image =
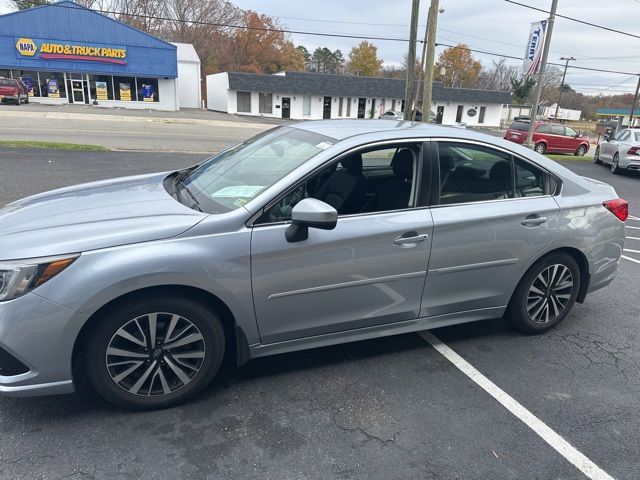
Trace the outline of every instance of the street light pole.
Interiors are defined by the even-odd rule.
[[[640,74],[638,80],[638,81],[632,105],[630,114],[629,127],[630,129],[633,125],[633,121],[634,111],[637,103],[640,90]]]
[[[415,88],[415,71],[416,49],[418,22],[419,6],[420,0],[413,0],[412,5],[410,29],[410,36],[407,63],[407,73],[405,95],[405,99],[404,120],[411,120]]]
[[[542,56],[535,96],[532,109],[531,121],[527,138],[525,145],[530,148],[534,147],[532,142],[534,126],[542,91],[542,80],[543,80],[550,46],[554,22],[557,8],[558,0],[552,0],[552,4],[548,21],[547,32],[544,43]]]
[[[573,61],[577,60],[573,57],[561,57],[560,60],[564,60],[565,61],[565,65],[561,82],[559,95],[557,103],[556,102],[555,120],[557,120],[560,102],[562,97],[563,90],[565,82],[566,72],[567,74],[568,62]]]
[[[423,122],[429,123],[430,119],[432,98],[432,91],[434,72],[435,46],[436,41],[437,21],[439,10],[439,0],[431,0],[431,4],[428,12],[427,29],[427,43],[426,58],[424,68],[424,81],[422,97],[422,118]]]

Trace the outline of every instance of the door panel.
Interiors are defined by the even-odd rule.
[[[544,249],[552,240],[557,229],[559,207],[551,196],[537,197],[436,207],[432,209],[434,225],[431,259],[421,309],[420,316],[430,316],[476,309],[503,306],[507,304],[509,296],[519,281],[531,259]],[[536,225],[537,221],[521,223],[526,219],[537,217],[545,217],[545,222]]]
[[[308,240],[288,244],[284,233],[288,225],[256,226],[253,231],[251,259],[254,302],[262,343],[269,343],[368,326],[417,318],[429,259],[432,229],[432,221],[429,209],[415,209],[396,212],[340,217],[335,230],[310,229]],[[412,243],[398,237],[429,235]]]

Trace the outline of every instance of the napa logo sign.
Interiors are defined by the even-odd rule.
[[[18,38],[16,42],[16,48],[19,54],[28,57],[32,57],[36,55],[38,48],[36,44],[32,39],[28,38]]]

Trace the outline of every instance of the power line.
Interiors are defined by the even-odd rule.
[[[556,14],[557,17],[572,21],[593,27],[620,34],[640,39],[640,35],[633,34],[629,32],[625,32],[620,30],[605,26],[596,24],[586,21],[563,15]],[[548,14],[550,12],[546,10],[526,4],[522,3],[512,0],[505,0],[506,2]]]
[[[283,28],[260,27],[216,22],[212,22],[193,20],[178,19],[153,15],[149,15],[114,11],[110,10],[92,9],[87,10],[107,15],[127,17],[134,17],[171,22],[186,23],[197,25],[213,26],[223,28],[273,32],[315,36],[372,40],[403,42],[409,42],[407,38],[374,36],[351,34],[344,34],[295,30]],[[469,51],[477,53],[522,61],[522,57],[466,47],[439,42],[435,46],[442,46],[452,48],[467,48]],[[636,73],[594,68],[572,65],[568,68],[574,69],[604,73],[612,73],[624,75],[639,75]],[[50,6],[58,8],[72,8],[77,9],[78,7],[60,4],[51,4]],[[562,64],[549,62],[548,65],[561,66],[565,66]],[[418,39],[417,42],[422,44],[423,40]]]

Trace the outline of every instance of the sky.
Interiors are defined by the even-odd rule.
[[[279,18],[289,29],[329,33],[343,33],[354,35],[408,38],[411,9],[411,0],[231,0],[237,6]],[[589,94],[614,94],[634,92],[638,77],[630,74],[640,72],[640,39],[598,29],[557,17],[551,42],[549,61],[559,63],[562,56],[576,57],[575,65],[629,73],[601,73],[568,69],[566,82],[576,90]],[[523,58],[531,22],[545,19],[545,14],[499,0],[440,0],[440,6],[446,10],[439,15],[437,41],[450,44],[465,43],[472,48]],[[593,23],[640,35],[640,0],[559,0],[558,13]],[[320,46],[342,50],[345,56],[351,48],[359,43],[359,39],[327,37],[293,34],[292,39],[296,45],[301,44],[311,51]],[[408,49],[408,42],[371,40],[378,48],[379,55],[387,65],[399,65]],[[429,0],[421,0],[419,38],[423,38]],[[524,3],[548,10],[552,0],[518,0]],[[474,53],[486,66],[500,57]],[[10,11],[9,0],[0,0],[0,13]],[[508,64],[521,65],[520,60],[508,60]],[[438,47],[436,55],[444,48]]]

